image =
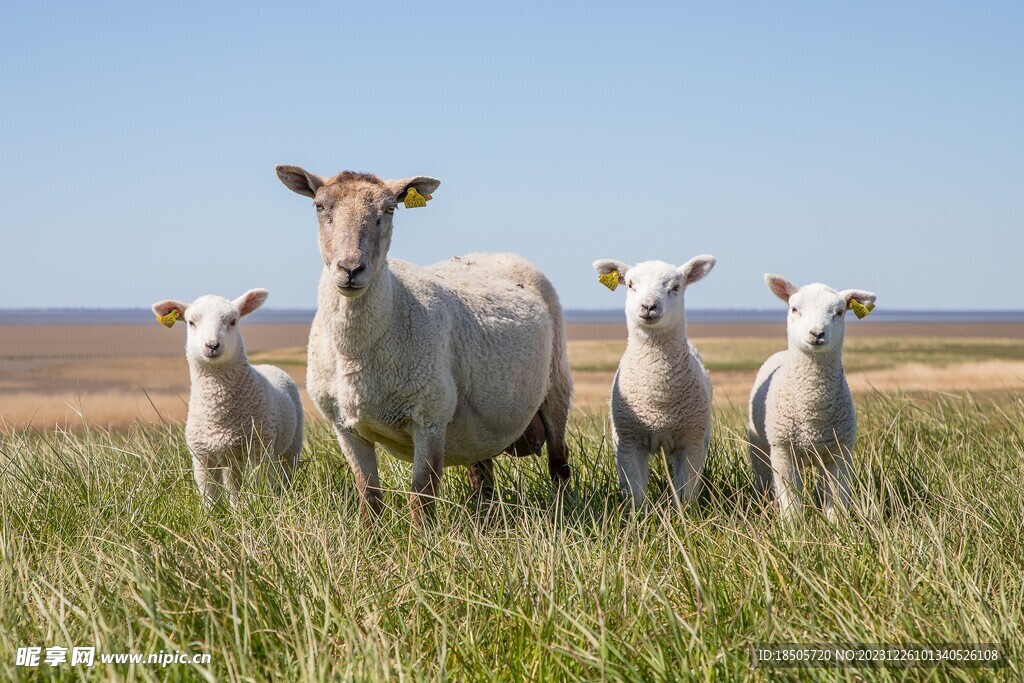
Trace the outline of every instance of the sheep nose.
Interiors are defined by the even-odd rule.
[[[825,335],[824,331],[815,330],[811,330],[810,335],[812,339],[816,343],[821,343],[825,341]]]
[[[639,318],[650,323],[660,319],[661,315],[660,308],[657,302],[651,303],[640,303]]]
[[[348,264],[338,259],[335,264],[336,269],[346,274],[348,279],[351,280],[361,273],[366,269],[365,263],[359,262],[354,265]]]
[[[206,342],[205,347],[211,351],[215,351],[219,349],[221,345],[220,342]]]

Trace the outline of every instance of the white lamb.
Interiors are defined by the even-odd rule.
[[[813,463],[819,470],[818,494],[828,518],[836,518],[838,506],[845,508],[849,501],[849,479],[856,434],[856,415],[842,364],[846,311],[855,306],[873,307],[876,294],[853,289],[838,292],[823,284],[812,284],[799,288],[779,275],[765,274],[765,280],[770,290],[789,305],[787,328],[788,349],[772,355],[761,367],[751,392],[748,428],[751,461],[758,490],[765,494],[772,487],[784,518],[793,519],[802,513],[800,468]]]
[[[233,301],[214,295],[203,296],[191,304],[175,300],[164,300],[153,305],[152,309],[165,325],[180,319],[186,322],[186,357],[189,363],[191,386],[185,436],[193,458],[194,478],[207,505],[217,504],[226,488],[232,503],[237,501],[242,477],[247,468],[261,466],[272,481],[288,485],[292,472],[298,464],[303,441],[303,410],[298,390],[293,380],[281,369],[268,365],[251,366],[238,325],[240,318],[259,308],[269,295],[265,289],[253,289]]]
[[[613,289],[620,279],[627,285],[626,312],[629,340],[612,385],[611,408],[619,482],[624,494],[628,492],[636,506],[642,505],[648,485],[650,453],[663,452],[671,467],[673,491],[684,501],[691,498],[698,492],[710,439],[712,415],[712,383],[698,352],[687,338],[684,303],[684,288],[706,277],[715,264],[714,256],[700,255],[678,268],[662,261],[649,261],[633,266],[614,260],[598,260],[592,265],[605,283]]]
[[[553,287],[539,270],[515,254],[471,254],[425,268],[388,257],[397,203],[422,207],[441,183],[428,176],[386,181],[369,174],[347,172],[325,179],[294,166],[277,166],[277,176],[290,190],[312,198],[318,214],[320,251],[323,259],[316,316],[311,329],[308,350],[307,390],[323,415],[331,422],[355,476],[364,514],[377,511],[382,504],[375,443],[394,456],[412,463],[411,506],[415,522],[431,511],[445,465],[470,465],[472,482],[483,490],[491,487],[491,458],[514,446],[519,453],[538,449],[537,431],[547,440],[549,472],[557,483],[569,478],[564,439],[572,388],[561,309]]]

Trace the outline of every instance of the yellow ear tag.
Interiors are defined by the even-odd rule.
[[[172,328],[173,326],[180,316],[178,310],[171,310],[170,312],[162,316],[157,316],[156,318],[158,322],[168,328]]]
[[[613,270],[605,274],[599,275],[599,281],[610,290],[614,291],[619,284],[620,279],[619,270]]]
[[[414,187],[409,187],[404,200],[404,206],[408,208],[425,207],[428,200],[432,198],[430,195],[424,197],[418,193]]]
[[[873,303],[863,304],[855,299],[850,299],[849,308],[852,309],[858,319],[862,319],[868,315],[875,307]]]

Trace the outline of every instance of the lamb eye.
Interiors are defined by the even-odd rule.
[[[188,326],[191,327],[195,328],[195,323],[192,321],[188,321]]]
[[[237,321],[238,320],[232,320],[229,322],[229,326],[232,327],[236,325]]]
[[[838,309],[835,313],[835,317],[840,317],[843,315],[844,311],[844,309]]]
[[[798,313],[798,309],[794,306],[792,307],[791,307],[790,311],[795,314]]]
[[[671,287],[669,291],[672,293],[676,293],[679,291],[680,287],[678,284]]]
[[[389,206],[385,208],[385,213],[389,215],[390,215],[394,214],[395,210],[395,205],[389,205]]]
[[[319,213],[324,211],[325,208],[323,204],[315,204],[316,211]]]
[[[634,288],[633,285],[633,283],[627,281],[627,288],[631,290]]]

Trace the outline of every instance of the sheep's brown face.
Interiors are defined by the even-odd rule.
[[[313,200],[319,224],[319,247],[325,266],[331,273],[339,292],[346,296],[355,297],[360,296],[386,258],[391,243],[392,221],[397,202],[394,194],[379,181],[352,180],[323,185],[316,193]]]
[[[317,213],[319,230],[319,247],[325,266],[340,293],[351,298],[361,296],[385,263],[391,240],[394,212],[411,187],[423,195],[429,195],[440,185],[439,181],[426,177],[386,181],[369,174],[345,172],[326,180],[293,166],[278,166],[276,172],[284,184],[295,192],[311,197]]]

